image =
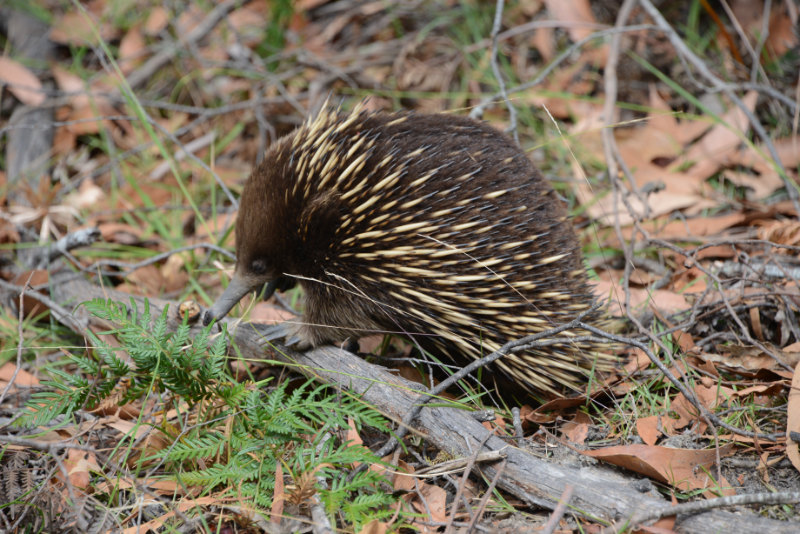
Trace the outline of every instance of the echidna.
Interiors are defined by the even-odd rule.
[[[204,323],[221,318],[246,294],[267,284],[267,292],[297,280],[305,290],[305,313],[298,326],[285,329],[306,347],[384,332],[403,333],[420,345],[462,362],[489,354],[507,342],[566,323],[593,305],[576,235],[556,194],[521,150],[503,134],[482,123],[456,116],[356,111],[348,114],[325,110],[270,147],[262,163],[255,168],[243,189],[236,227],[237,264],[230,285],[204,316]],[[560,333],[563,342],[543,350],[508,355],[494,364],[509,380],[531,392],[555,393],[566,388],[579,389],[590,370],[608,370],[614,358],[596,344],[571,342],[578,331]],[[595,312],[583,320],[599,320]]]

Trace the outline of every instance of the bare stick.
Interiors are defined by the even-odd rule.
[[[500,92],[509,111],[509,115],[510,125],[508,130],[512,135],[517,145],[519,145],[519,140],[517,128],[517,115],[515,107],[509,100],[505,82],[499,66],[497,58],[498,52],[498,35],[500,31],[504,6],[504,0],[497,0],[492,32],[492,43],[490,61],[493,72],[500,88]]]
[[[12,376],[0,395],[0,405],[2,405],[6,395],[14,383],[22,365],[23,339],[23,318],[24,304],[23,306],[25,292],[34,273],[31,273],[28,278],[24,287],[19,296],[18,327],[18,341],[16,359],[16,365]]]
[[[575,487],[570,484],[567,484],[556,506],[540,534],[551,534],[554,532],[565,513]]]

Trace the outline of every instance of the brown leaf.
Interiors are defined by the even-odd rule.
[[[787,436],[790,436],[786,443],[787,454],[791,462],[796,469],[800,472],[800,444],[796,440],[791,438],[793,432],[800,434],[800,362],[795,368],[791,386],[788,397],[787,416],[787,425],[786,430]]]
[[[296,9],[301,10],[309,10],[320,6],[329,1],[327,0],[296,0],[295,5]]]
[[[759,174],[753,171],[743,172],[736,171],[729,169],[724,169],[722,173],[725,179],[737,186],[746,188],[747,198],[754,201],[763,199],[785,186],[784,182],[777,173],[771,169],[769,171]]]
[[[695,346],[695,342],[691,334],[680,329],[673,332],[672,336],[675,341],[679,346],[682,352],[686,353],[691,351]]]
[[[534,422],[532,423],[541,424],[551,422],[558,418],[560,414],[569,409],[581,405],[585,403],[585,397],[573,397],[571,398],[559,398],[553,399],[545,403],[534,410],[526,410],[524,416],[521,414],[523,421]]]
[[[118,36],[118,29],[113,24],[97,22],[101,17],[102,13],[93,13],[93,9],[102,10],[105,2],[90,2],[84,5],[88,8],[89,13],[84,13],[80,10],[71,10],[56,18],[50,30],[50,39],[60,44],[81,46],[96,43],[95,28],[99,31],[101,39],[107,42],[114,39]]]
[[[674,278],[672,286],[673,290],[684,295],[688,293],[704,293],[707,287],[706,276],[697,266],[692,266],[691,268],[682,270]]]
[[[630,294],[631,298],[630,302],[631,308],[635,310],[647,307],[654,307],[662,313],[667,315],[689,309],[690,305],[684,296],[671,291],[665,290],[631,289]],[[611,294],[611,301],[609,307],[609,314],[616,316],[624,316],[625,293],[619,283],[605,280],[594,281],[594,293],[606,299]]]
[[[348,447],[349,446],[363,446],[363,440],[357,430],[354,421],[352,417],[348,417],[348,429],[344,441],[349,443]]]
[[[747,117],[742,110],[734,106],[721,117],[721,123],[716,125],[697,142],[692,145],[686,152],[669,167],[673,170],[677,170],[689,164],[693,164],[691,168],[687,173],[698,183],[704,181],[719,170],[720,166],[727,161],[743,141],[749,125]],[[752,90],[741,99],[749,111],[753,111],[759,94]]]
[[[67,470],[70,484],[74,487],[84,490],[89,487],[91,479],[90,471],[101,471],[94,454],[90,452],[72,448],[68,449],[67,456],[64,460],[64,466]]]
[[[250,315],[250,321],[265,324],[277,324],[285,321],[289,321],[297,317],[290,312],[267,302],[259,302],[253,306]]]
[[[98,187],[90,177],[81,182],[77,190],[70,193],[64,198],[63,204],[79,210],[92,207],[96,208],[102,201],[106,199],[106,195],[102,188]]]
[[[23,313],[24,317],[29,318],[34,317],[48,310],[47,306],[42,303],[33,297],[27,295],[33,291],[32,287],[48,284],[49,276],[48,270],[35,270],[22,272],[12,279],[12,283],[19,286],[30,286],[25,290],[25,294],[22,299],[23,305]],[[15,295],[15,304],[19,303],[19,295]],[[38,291],[40,293],[44,292],[47,293],[46,289]]]
[[[158,295],[162,293],[165,286],[165,282],[161,272],[157,266],[153,265],[145,265],[131,272],[127,277],[126,280],[131,287],[136,289],[133,293],[143,295]]]
[[[393,490],[413,491],[415,487],[415,478],[412,474],[415,472],[414,468],[401,460],[397,463],[397,471],[393,476],[392,485],[393,483]],[[385,461],[392,461],[391,457],[386,457]]]
[[[117,243],[125,245],[135,245],[141,243],[141,239],[143,234],[143,230],[124,223],[103,223],[97,226],[101,233],[102,240],[106,242]]]
[[[638,348],[634,348],[633,352],[634,356],[626,364],[624,369],[627,374],[634,374],[635,372],[647,369],[652,362],[645,352]]]
[[[686,120],[678,121],[675,117],[673,111],[665,100],[659,94],[655,84],[650,84],[649,89],[649,104],[651,109],[648,114],[647,123],[650,128],[667,133],[676,143],[672,144],[673,149],[677,143],[681,151],[670,154],[664,151],[665,146],[660,148],[659,156],[679,156],[684,146],[701,135],[712,127],[712,123],[702,120]]]
[[[583,412],[577,412],[571,421],[565,422],[561,427],[561,431],[567,438],[571,442],[577,444],[583,444],[588,436],[589,425],[591,421],[587,414]]]
[[[0,56],[0,83],[7,84],[10,92],[24,104],[32,106],[37,106],[43,103],[46,97],[42,90],[42,86],[40,81],[36,75],[25,66],[14,60],[4,56]]]
[[[65,157],[76,151],[78,136],[71,132],[65,126],[57,126],[56,128],[52,151],[54,158]]]
[[[668,220],[664,218],[643,222],[641,227],[650,232],[651,238],[669,239],[678,237],[690,239],[694,237],[699,237],[717,234],[731,227],[746,222],[746,215],[740,212],[735,212],[715,217],[697,217],[686,220]],[[622,234],[628,239],[632,233],[630,229],[625,229]]]
[[[141,64],[144,58],[145,42],[141,27],[137,25],[130,28],[121,41],[119,49],[119,64],[120,68],[124,74],[128,74]]]
[[[270,513],[270,521],[274,524],[280,524],[283,515],[285,498],[283,475],[281,462],[276,462],[275,479],[275,485],[273,491],[273,501]]]
[[[566,30],[570,37],[574,41],[578,41],[591,35],[595,30],[592,26],[597,24],[588,1],[589,0],[575,0],[567,2],[560,0],[545,0],[545,4],[552,19],[558,21],[563,22]]]
[[[722,488],[722,495],[733,495],[735,491],[724,478],[715,482],[707,474],[716,460],[716,451],[709,450],[678,449],[648,445],[628,445],[611,447],[590,451],[580,451],[581,453],[633,471],[670,485],[681,491],[689,491],[711,487]],[[733,447],[728,445],[720,448],[720,457],[724,457],[733,453]]]
[[[4,388],[9,381],[14,377],[14,384],[18,387],[25,387],[38,386],[39,384],[38,378],[23,369],[19,369],[15,378],[14,373],[16,366],[13,362],[7,362],[0,367],[0,391]]]
[[[637,433],[647,445],[654,445],[662,434],[658,427],[659,416],[655,416],[642,417],[637,419],[636,424]]]
[[[388,530],[389,525],[376,519],[374,519],[362,527],[358,534],[385,534]]]
[[[785,2],[781,4],[772,12],[769,25],[768,36],[765,43],[773,56],[777,57],[783,55],[790,50],[797,46],[798,42],[796,13],[797,15],[797,7],[792,8],[795,15],[794,19],[785,12],[789,9]]]
[[[182,10],[175,23],[177,29],[182,36],[188,34],[192,31],[203,21],[206,16],[198,5],[191,3],[188,8]]]
[[[666,417],[662,417],[662,424],[665,432],[672,434],[677,430],[681,429],[690,424],[697,422],[699,427],[699,432],[704,432],[706,424],[699,417],[698,411],[692,403],[680,392],[671,403],[670,407],[672,413],[676,414],[678,418]],[[700,404],[710,411],[720,402],[724,402],[726,397],[732,393],[731,389],[721,386],[717,387],[713,384],[709,385],[696,384],[693,391],[696,398]]]
[[[783,245],[796,246],[800,245],[800,220],[776,220],[756,221],[759,239]],[[782,249],[776,249],[776,252],[783,253],[789,253],[789,251]]]
[[[162,6],[154,6],[150,11],[144,26],[145,35],[154,36],[166,28],[168,24],[170,16],[168,11]]]
[[[189,278],[189,274],[185,268],[185,256],[182,254],[174,254],[169,257],[161,268],[161,275],[164,282],[163,291],[170,293],[175,292],[179,292],[187,286]]]
[[[184,519],[186,513],[195,508],[201,511],[206,507],[216,507],[221,505],[220,498],[216,496],[200,496],[189,499],[179,500],[173,507],[171,511],[167,512],[160,516],[145,523],[137,524],[119,531],[123,534],[137,534],[150,531],[156,532],[161,531],[165,524],[177,516]],[[246,508],[240,508],[240,512],[246,510]],[[146,483],[150,484],[149,479]]]
[[[73,134],[78,135],[96,134],[102,131],[110,131],[113,129],[112,122],[104,117],[116,114],[112,106],[104,99],[98,99],[92,102],[88,100],[80,100],[87,104],[82,107],[75,107],[67,118],[68,123],[65,127]]]
[[[419,498],[412,501],[413,506],[421,513],[426,515],[429,511],[429,519],[436,522],[443,522],[447,521],[446,503],[447,493],[443,488],[434,485],[423,483],[419,485]]]
[[[776,373],[784,369],[773,357],[764,353],[756,347],[742,347],[731,345],[726,347],[726,353],[709,353],[703,352],[696,355],[703,360],[712,362],[721,367],[740,373],[745,373],[752,374],[764,370]]]
[[[677,531],[673,529],[677,518],[674,516],[670,516],[659,520],[652,525],[639,525],[637,528],[636,533],[653,534],[677,534]]]

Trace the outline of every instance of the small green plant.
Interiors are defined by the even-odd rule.
[[[168,331],[167,309],[154,321],[150,314],[149,303],[145,301],[144,310],[139,313],[133,300],[130,309],[122,303],[96,299],[83,304],[92,315],[119,326],[102,334],[116,335],[122,346],[114,347],[90,330],[85,333],[94,348],[93,355],[86,357],[69,354],[67,363],[73,364],[80,372],[70,373],[60,368],[51,368],[53,379],[44,385],[51,389],[32,394],[27,414],[18,421],[21,426],[45,425],[58,415],[70,416],[79,409],[91,410],[110,397],[112,392],[119,393],[118,385],[125,379],[124,393],[118,395],[118,405],[128,403],[152,391],[158,393],[169,391],[193,403],[222,393],[217,384],[223,377],[225,358],[225,339],[220,337],[211,345],[208,327],[190,340],[190,326],[185,322],[174,332]],[[121,353],[126,353],[130,358],[123,358]]]
[[[299,513],[315,494],[328,512],[333,523],[357,530],[370,521],[394,515],[393,498],[381,475],[372,470],[356,471],[355,465],[380,463],[368,448],[336,438],[352,425],[358,430],[367,426],[385,432],[389,430],[381,416],[360,400],[309,382],[290,390],[288,381],[268,390],[268,382],[240,383],[232,378],[226,367],[226,335],[211,337],[211,325],[195,333],[186,322],[170,331],[167,309],[153,319],[147,300],[140,312],[132,299],[130,307],[110,300],[97,299],[83,304],[91,314],[113,326],[100,334],[86,331],[93,349],[86,356],[69,355],[67,365],[51,369],[52,380],[46,383],[47,391],[34,393],[18,426],[45,426],[60,415],[70,421],[77,412],[111,404],[148,406],[153,424],[170,445],[130,456],[136,467],[154,470],[163,478],[177,480],[184,487],[201,487],[202,493],[243,500],[269,510],[273,503],[276,473],[283,473],[287,500]],[[114,346],[105,340],[113,334],[121,346]]]

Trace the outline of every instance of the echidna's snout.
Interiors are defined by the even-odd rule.
[[[296,280],[285,276],[280,276],[276,278],[264,285],[263,280],[258,280],[254,281],[246,277],[236,273],[231,280],[228,286],[223,293],[203,315],[203,324],[206,326],[215,320],[219,320],[225,317],[236,303],[251,291],[259,291],[264,286],[263,299],[265,300],[270,298],[276,290],[284,291],[294,287]]]
[[[215,320],[219,320],[225,317],[232,308],[237,303],[246,295],[250,292],[258,288],[263,284],[253,284],[245,277],[236,274],[232,279],[223,293],[203,315],[203,324],[206,326]]]

